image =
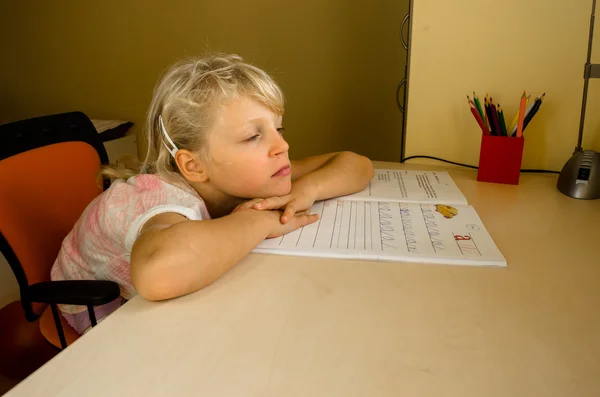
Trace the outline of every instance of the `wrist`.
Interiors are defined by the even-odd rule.
[[[290,193],[294,196],[303,195],[312,199],[315,201],[319,200],[321,195],[321,190],[320,186],[317,182],[308,180],[307,179],[299,178],[293,185]]]
[[[251,224],[255,226],[255,232],[266,238],[277,224],[280,223],[280,211],[270,210],[263,210],[247,209],[249,210],[240,211],[233,214],[238,216],[242,219],[238,220],[247,224]]]

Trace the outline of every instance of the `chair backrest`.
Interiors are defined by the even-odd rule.
[[[98,186],[97,175],[101,165],[107,163],[106,151],[91,122],[83,113],[70,113],[17,122],[0,126],[0,148],[7,157],[0,160],[0,249],[12,268],[19,284],[22,304],[27,318],[31,321],[38,317],[46,306],[41,304],[32,304],[28,297],[28,286],[50,279],[50,270],[57,256],[63,240],[70,231],[85,208],[103,190]],[[11,152],[6,145],[14,145]]]

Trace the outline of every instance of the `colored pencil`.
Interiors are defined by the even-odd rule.
[[[466,95],[466,96],[468,100],[468,104],[470,105],[477,106],[474,103],[473,99],[472,101],[469,95]]]
[[[499,103],[498,105],[498,115],[500,122],[501,129],[504,136],[508,136],[505,122],[504,113]]]
[[[474,108],[479,116],[483,124],[483,126],[482,130],[486,130],[489,132],[488,126],[487,125],[485,121],[485,118],[481,113],[477,107],[477,105],[473,99],[472,101],[468,94],[467,96],[468,102],[468,103],[471,109]],[[479,119],[478,121],[479,124]]]
[[[493,121],[493,117],[491,112],[491,108],[490,108],[488,96],[486,94],[485,101],[485,105],[484,103],[486,115],[487,116],[490,128],[491,135],[498,135],[497,130],[496,132],[495,124]]]
[[[529,100],[530,96],[528,96],[527,104],[527,108],[525,113],[525,117],[526,119],[528,115],[531,111],[537,101],[540,97],[538,96],[534,102],[533,100],[533,102]]]
[[[538,111],[542,103],[545,96],[545,93],[543,94],[537,98],[531,110],[526,116],[524,122],[523,130],[524,130],[536,114]]]
[[[513,118],[507,131],[510,137],[511,136],[515,136],[517,128],[518,119],[519,115],[519,111],[520,109],[518,108]],[[529,101],[530,94],[527,98],[527,103],[528,105]]]
[[[522,138],[523,134],[524,116],[525,116],[526,104],[527,99],[526,96],[526,92],[524,91],[521,98],[519,112],[519,117],[517,126],[516,137],[518,138]]]
[[[472,113],[481,129],[483,134],[485,135],[489,135],[489,132],[482,119],[481,116],[473,103],[469,103],[471,113]]]
[[[485,127],[489,129],[489,125],[488,125],[486,116],[485,115],[481,106],[481,104],[475,92],[473,90],[473,100],[480,115],[483,121],[484,121]]]
[[[518,122],[519,110],[518,108],[510,124],[510,126],[508,130],[510,136],[514,135],[513,134],[513,131],[516,131],[516,127]]]
[[[493,101],[493,98],[490,97],[490,109],[493,121],[494,126],[496,131],[496,134],[500,136],[503,135],[496,107]]]
[[[467,95],[468,104],[471,112],[475,118],[483,133],[484,128],[486,128],[480,113],[479,112],[473,100],[472,101],[469,95]],[[475,110],[475,113],[472,112]],[[483,127],[482,129],[482,125],[483,124]],[[481,120],[481,124],[480,125]]]
[[[540,99],[541,95],[537,97],[535,101],[532,102],[530,101],[531,95],[530,93],[527,97],[526,104],[526,109],[524,119],[527,120],[528,116],[531,112],[536,102]],[[516,123],[510,131],[511,136],[516,136],[517,126]],[[524,121],[524,125],[525,127],[525,123]]]

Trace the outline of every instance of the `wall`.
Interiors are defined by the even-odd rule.
[[[591,0],[531,0],[479,1],[457,0],[453,1],[417,0],[414,5],[407,122],[407,155],[425,154],[472,164],[478,163],[481,133],[467,107],[466,96],[475,90],[482,99],[487,92],[504,108],[509,123],[516,111],[521,94],[525,88],[535,96],[546,91],[546,99],[538,114],[527,129],[525,135],[524,167],[560,170],[572,153],[577,141],[583,84],[583,68],[586,58]],[[600,150],[600,81],[591,80],[584,147]],[[592,62],[600,62],[600,28],[596,28],[596,40]]]
[[[399,155],[401,116],[395,106],[395,88],[403,73],[405,53],[401,49],[398,33],[400,23],[408,7],[408,0],[350,1],[345,0],[288,2],[269,0],[250,2],[240,0],[203,2],[188,0],[169,3],[158,1],[39,2],[38,1],[0,2],[0,39],[3,57],[0,79],[0,122],[58,112],[80,109],[93,118],[131,120],[137,123],[133,130],[139,134],[155,81],[165,67],[181,57],[212,51],[235,52],[271,73],[281,84],[287,97],[286,136],[290,142],[292,158],[336,150],[353,150],[379,160],[398,160]],[[138,139],[143,150],[144,140]]]

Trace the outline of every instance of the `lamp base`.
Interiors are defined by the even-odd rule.
[[[600,198],[600,153],[590,150],[576,152],[566,163],[560,173],[557,184],[558,190],[570,197],[578,199],[595,199]]]

